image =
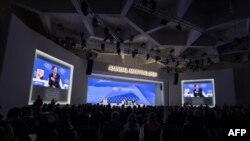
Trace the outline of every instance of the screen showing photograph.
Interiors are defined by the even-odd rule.
[[[182,104],[202,105],[206,105],[213,106],[215,105],[215,98],[214,83],[214,79],[204,79],[200,80],[182,80]]]
[[[68,104],[70,103],[71,91],[72,80],[73,70],[73,66],[65,62],[47,54],[36,49],[36,53],[34,63],[32,78],[31,90],[30,95],[29,104],[32,104],[39,95],[44,101],[46,103],[50,102],[53,99],[57,101],[58,103],[63,104]]]
[[[131,82],[116,80],[101,79],[93,77],[88,77],[88,82],[87,103],[100,104],[107,105],[107,104],[120,106],[121,105],[155,105],[155,84],[153,83],[135,82]]]

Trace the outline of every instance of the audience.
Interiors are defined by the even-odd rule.
[[[59,106],[54,99],[51,104],[43,104],[42,98],[38,98],[33,105],[21,108],[14,108],[9,110],[6,119],[0,118],[0,141],[29,141],[33,140],[42,141],[169,141],[167,140],[176,141],[182,140],[205,141],[224,140],[230,128],[245,128],[249,126],[250,120],[250,107],[236,106],[226,106],[210,108],[206,106],[194,107],[192,105],[178,106],[149,106],[129,107],[125,108],[124,106],[118,107],[85,104],[79,105],[69,105]]]
[[[160,141],[160,135],[161,127],[159,122],[157,121],[155,113],[151,112],[148,117],[148,119],[147,123],[144,124],[144,141]]]
[[[133,113],[132,112],[129,116],[127,121],[125,125],[124,126],[124,141],[140,141],[139,134],[140,136],[140,127],[137,121],[136,115]]]

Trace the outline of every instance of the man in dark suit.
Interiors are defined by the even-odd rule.
[[[203,97],[202,91],[201,87],[200,89],[198,84],[195,84],[194,86],[194,90],[193,91],[194,97]]]
[[[52,66],[52,72],[49,76],[49,86],[55,88],[61,88],[59,83],[60,81],[60,76],[57,72],[57,68],[54,66]]]

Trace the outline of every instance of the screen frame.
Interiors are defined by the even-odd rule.
[[[88,82],[89,77],[92,77],[102,79],[112,80],[119,81],[119,80],[122,81],[134,83],[139,82],[149,83],[153,83],[158,84],[162,86],[162,89],[160,95],[161,103],[160,105],[165,105],[164,96],[164,82],[162,81],[154,80],[150,80],[138,78],[130,77],[120,76],[107,74],[93,73],[90,75],[88,75],[87,80]],[[88,94],[87,96],[88,90],[88,85],[87,83],[86,90],[86,101],[85,101],[87,104],[87,100]],[[155,98],[155,105],[158,105],[157,101],[156,100]],[[156,96],[157,93],[155,93]],[[156,92],[156,88],[155,91]]]
[[[184,91],[183,86],[184,88],[184,83],[189,82],[196,82],[211,81],[212,82],[213,90],[213,105],[208,105],[211,107],[215,107],[216,103],[215,98],[215,88],[214,79],[212,78],[208,79],[199,79],[185,80],[181,80],[181,88],[182,102],[182,107],[184,104]],[[192,105],[195,106],[200,106],[198,105]]]
[[[73,76],[74,66],[66,62],[55,57],[44,52],[37,49],[36,48],[35,53],[33,64],[31,78],[30,91],[29,96],[28,105],[32,105],[34,101],[31,100],[33,89],[33,85],[32,81],[33,77],[33,71],[36,61],[35,63],[36,58],[40,57],[39,56],[44,58],[48,60],[48,62],[50,61],[54,63],[57,63],[59,65],[63,65],[64,67],[68,67],[70,70],[69,86],[68,91],[68,97],[66,102],[58,101],[56,102],[63,105],[70,104],[72,92]],[[45,103],[49,103],[52,101],[42,101]]]

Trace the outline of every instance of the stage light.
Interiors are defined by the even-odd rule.
[[[182,31],[182,28],[180,24],[178,24],[177,26],[176,24],[176,29],[180,31]]]
[[[150,54],[147,54],[146,56],[146,60],[148,60],[150,58]]]
[[[164,19],[162,19],[160,23],[160,24],[164,26],[167,25],[168,21]]]
[[[101,45],[101,50],[104,51],[105,49],[105,44],[103,42]]]
[[[88,5],[86,1],[82,1],[81,4],[81,9],[83,13],[84,16],[87,16],[88,14]]]

